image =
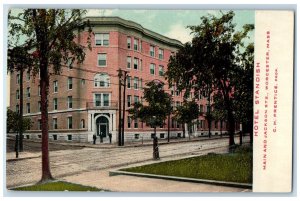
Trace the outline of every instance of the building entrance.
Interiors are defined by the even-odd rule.
[[[100,116],[100,117],[96,119],[97,135],[100,136],[100,135],[104,138],[106,138],[108,136],[109,126],[109,121],[106,117],[102,116]]]

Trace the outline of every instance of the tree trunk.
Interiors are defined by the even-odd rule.
[[[170,142],[170,113],[168,116],[168,142]]]
[[[223,124],[223,120],[220,121],[220,125],[221,129],[220,127],[221,131],[220,129],[221,134],[220,135],[222,139],[222,130]]]
[[[49,145],[48,140],[48,104],[47,100],[49,84],[48,67],[46,59],[43,59],[46,61],[43,61],[40,65],[40,70],[41,76],[40,74],[41,80],[40,78],[41,94],[41,112],[42,142],[42,175],[41,182],[47,181],[48,180],[52,180],[53,178],[50,171],[49,149],[48,146]]]
[[[183,138],[185,138],[185,124],[184,123],[182,124],[183,130]]]
[[[20,115],[19,118],[19,151],[22,152],[23,152],[23,74],[24,70],[22,68],[20,71],[20,93],[19,114]]]
[[[235,121],[233,116],[232,111],[228,111],[228,115],[229,131],[229,146],[235,145],[234,137],[235,129]]]

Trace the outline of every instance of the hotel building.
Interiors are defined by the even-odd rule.
[[[128,77],[126,83],[126,111],[130,108],[134,102],[142,101],[143,92],[142,88],[145,87],[145,83],[155,79],[164,82],[166,91],[172,95],[174,106],[179,105],[183,102],[183,95],[173,87],[169,89],[164,76],[170,56],[176,52],[183,44],[177,40],[169,38],[149,30],[134,22],[115,17],[89,17],[93,32],[91,40],[92,50],[86,50],[86,57],[84,63],[63,66],[60,75],[51,75],[48,99],[49,140],[84,142],[91,142],[94,135],[103,134],[105,143],[109,142],[108,133],[112,133],[112,142],[116,143],[118,139],[118,110],[119,90],[119,81],[118,72],[119,68],[128,72]],[[24,102],[24,117],[31,118],[33,125],[31,129],[24,133],[26,139],[36,139],[41,138],[40,88],[38,76],[34,77],[29,73],[25,71],[23,80]],[[150,140],[154,130],[138,120],[131,119],[127,111],[125,117],[125,143],[135,141]],[[205,113],[207,109],[207,99],[203,97],[196,97],[202,114],[193,126],[187,130],[195,137],[208,134],[208,124],[205,118]],[[17,71],[11,74],[10,107],[13,111],[19,111],[20,83],[20,75]],[[171,116],[170,125],[170,138],[182,137],[182,127]],[[224,122],[221,129],[220,121],[213,122],[211,128],[213,135],[220,135],[222,129],[225,134],[226,126]],[[167,138],[167,119],[165,126],[156,129],[158,138]],[[76,39],[84,46],[89,32],[83,31]]]

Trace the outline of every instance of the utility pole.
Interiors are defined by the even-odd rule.
[[[122,140],[121,133],[122,135],[121,128],[121,81],[122,75],[122,71],[119,67],[118,71],[119,83],[119,102],[118,106],[119,110],[119,119],[118,134],[118,146],[122,146]]]
[[[123,88],[124,86],[123,95],[123,110],[122,125],[122,144],[120,145],[124,146],[124,136],[125,124],[124,125],[125,120],[124,122],[125,116],[125,102],[126,86],[127,73],[129,72],[125,71],[124,71],[124,81]]]
[[[123,146],[124,144],[124,129],[125,123],[124,125],[125,113],[125,103],[126,85],[127,71],[121,70],[119,67],[118,71],[119,83],[119,114],[118,139],[118,146]],[[122,113],[122,99],[121,94],[122,86],[124,87],[123,96],[123,116]],[[123,71],[124,73],[124,79],[123,76]]]

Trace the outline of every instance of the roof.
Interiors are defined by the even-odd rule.
[[[160,34],[145,28],[141,25],[135,22],[128,20],[123,19],[119,17],[110,17],[112,16],[106,17],[96,17],[90,16],[92,17],[87,17],[83,19],[85,20],[89,20],[91,25],[91,26],[100,25],[115,25],[134,30],[140,32],[144,35],[161,42],[177,48],[181,47],[184,45],[178,40],[169,38]]]

